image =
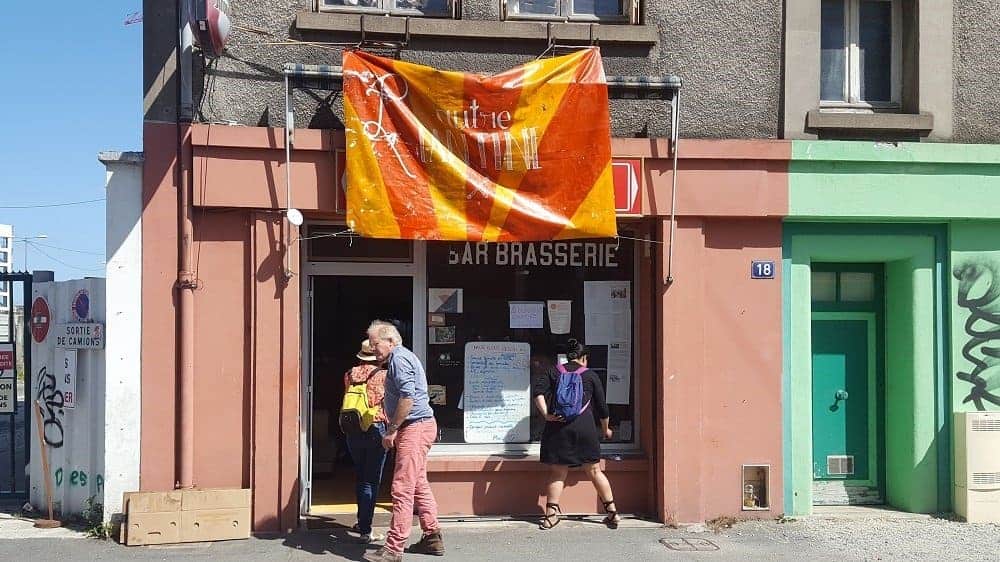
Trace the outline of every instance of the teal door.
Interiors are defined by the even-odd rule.
[[[813,477],[817,480],[844,480],[874,487],[871,455],[874,436],[874,367],[872,353],[874,346],[874,316],[861,313],[814,313],[812,324],[812,397]]]

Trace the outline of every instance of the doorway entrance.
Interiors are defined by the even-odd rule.
[[[312,429],[312,502],[310,513],[352,513],[355,509],[355,471],[344,436],[337,423],[339,409],[344,395],[344,374],[357,363],[356,354],[371,321],[377,319],[390,321],[397,326],[405,342],[413,342],[413,278],[400,276],[324,275],[311,277],[312,349],[311,373],[312,377],[311,407]],[[383,483],[391,482],[391,465],[387,462]],[[379,504],[388,504],[388,488],[383,484],[384,500]]]
[[[884,409],[882,376],[883,336],[883,267],[878,264],[813,264],[812,279],[811,348],[812,352],[812,468],[814,505],[884,504],[884,452],[882,422]]]

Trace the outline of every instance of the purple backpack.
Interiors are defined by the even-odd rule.
[[[584,391],[583,390],[582,373],[588,369],[582,366],[573,371],[568,371],[560,364],[556,366],[560,374],[554,397],[554,403],[553,414],[562,417],[566,422],[570,422],[581,414],[590,404],[583,404]]]

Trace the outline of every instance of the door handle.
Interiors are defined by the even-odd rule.
[[[840,389],[835,392],[835,402],[829,408],[830,412],[835,412],[839,410],[839,401],[845,401],[849,398],[848,392],[842,389]]]

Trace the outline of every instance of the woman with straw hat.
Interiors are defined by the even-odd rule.
[[[386,419],[382,407],[385,390],[386,371],[380,364],[368,339],[361,341],[360,349],[356,356],[360,362],[344,375],[345,403],[341,411],[341,424],[347,438],[348,447],[356,469],[357,524],[353,527],[360,535],[363,543],[381,539],[372,530],[373,515],[387,452],[381,443],[386,427]],[[370,426],[351,429],[344,427],[344,414],[352,395],[352,387],[364,391],[360,400],[368,410],[363,417],[367,418],[364,423],[370,422]]]

